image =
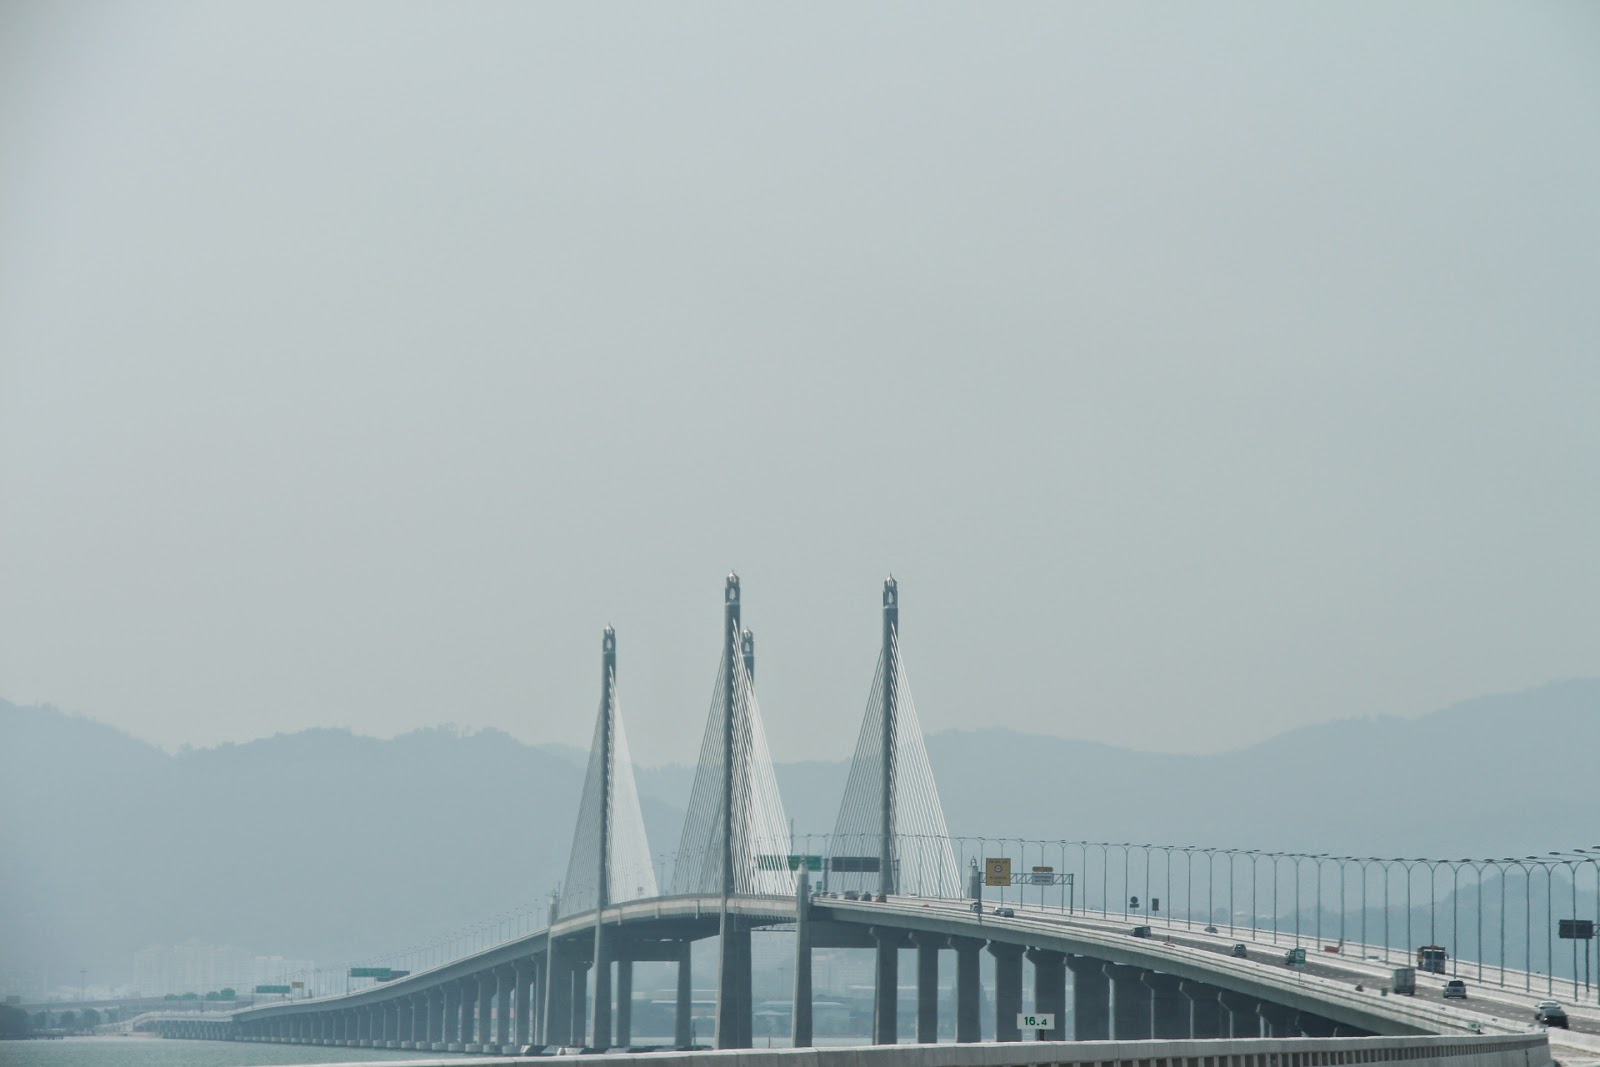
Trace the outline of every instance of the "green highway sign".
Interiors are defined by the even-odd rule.
[[[257,985],[254,989],[255,994],[287,994],[291,993],[291,987],[288,985]]]
[[[349,971],[349,978],[374,978],[385,980],[392,974],[391,969],[386,967],[352,967]]]

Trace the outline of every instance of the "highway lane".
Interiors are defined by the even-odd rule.
[[[1461,1027],[1476,1019],[1494,1029],[1530,1032],[1545,1029],[1534,1022],[1536,1003],[1555,998],[1568,1010],[1571,1031],[1550,1030],[1552,1045],[1560,1051],[1563,1063],[1600,1062],[1600,1009],[1560,997],[1475,983],[1470,975],[1461,977],[1468,985],[1467,1001],[1445,1001],[1442,995],[1444,983],[1451,976],[1417,972],[1418,993],[1412,1000]],[[1088,913],[1065,914],[1056,909],[1005,903],[1015,911],[1014,920],[993,915],[993,902],[985,902],[984,923],[1034,923],[1130,936],[1134,925],[1151,925],[1154,942],[1231,957],[1233,944],[1246,944],[1246,963],[1283,970],[1285,953],[1294,945],[1294,937],[1279,931],[1277,943],[1250,939],[1248,929],[1230,935],[1225,927],[1210,935],[1201,927],[1168,926],[1139,917]],[[1336,954],[1319,950],[1313,940],[1302,935],[1299,943],[1307,949],[1307,965],[1300,973],[1353,987],[1359,984],[1376,997],[1390,981],[1394,967],[1399,965],[1399,952],[1391,952],[1391,963],[1364,957],[1378,953]],[[957,912],[968,911],[969,902],[893,898],[896,904]]]

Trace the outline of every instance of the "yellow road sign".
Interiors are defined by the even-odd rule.
[[[1011,858],[987,858],[985,862],[985,884],[989,886],[1008,886],[1012,885]]]

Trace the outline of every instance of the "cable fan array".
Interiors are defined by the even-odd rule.
[[[879,864],[883,838],[885,658],[895,664],[890,706],[890,786],[892,881],[898,892],[932,896],[960,896],[959,870],[949,840],[949,834],[895,631],[889,632],[890,656],[881,651],[839,814],[829,844],[830,889],[876,892],[880,884]]]
[[[729,891],[739,894],[788,894],[794,892],[794,877],[788,868],[789,830],[753,685],[741,656],[732,658],[733,684],[731,813],[733,881]],[[673,894],[719,894],[723,890],[724,801],[730,789],[724,772],[725,710],[729,663],[723,662],[713,692],[691,796],[672,878]],[[738,631],[733,636],[737,648]]]
[[[609,785],[610,813],[606,900],[607,905],[656,896],[658,891],[635,780],[633,764],[617,696],[615,672],[606,673],[607,696],[600,704],[561,903],[563,913],[573,914],[594,909],[598,898],[599,863],[602,814]],[[610,709],[610,767],[606,767],[608,705]]]

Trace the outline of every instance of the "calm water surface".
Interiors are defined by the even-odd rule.
[[[354,1063],[448,1058],[469,1065],[476,1057],[370,1049],[334,1048],[148,1038],[88,1037],[56,1040],[0,1041],[0,1067],[259,1067],[273,1065]]]

